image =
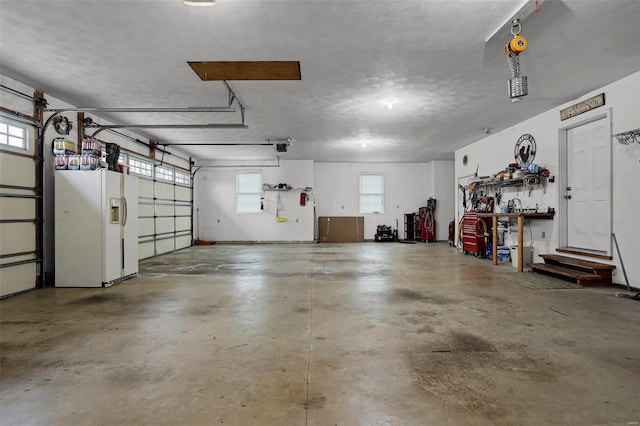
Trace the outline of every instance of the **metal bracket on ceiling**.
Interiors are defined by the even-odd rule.
[[[135,113],[167,113],[174,112],[178,113],[209,112],[234,112],[237,110],[232,107],[234,100],[239,105],[241,114],[241,123],[207,124],[159,124],[137,125],[106,125],[102,126],[95,124],[85,123],[85,127],[93,127],[97,129],[91,137],[95,137],[99,133],[105,130],[109,130],[119,128],[147,128],[164,129],[171,128],[178,129],[195,128],[226,129],[249,128],[245,123],[245,106],[230,86],[227,81],[223,82],[228,91],[228,106],[197,107],[175,108],[98,108],[92,107],[78,108],[44,109],[44,112],[54,112],[46,121],[43,127],[43,133],[58,115],[67,112],[105,112],[124,113],[128,112]]]
[[[235,100],[238,104],[240,108],[241,116],[241,121],[244,125],[245,121],[245,106],[233,90],[229,84],[226,80],[223,80],[223,83],[226,87],[228,91],[228,105],[230,109]]]

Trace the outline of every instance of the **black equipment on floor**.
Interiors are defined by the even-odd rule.
[[[392,242],[398,240],[397,230],[393,230],[390,226],[382,225],[378,225],[377,228],[376,234],[374,238],[375,242]]]

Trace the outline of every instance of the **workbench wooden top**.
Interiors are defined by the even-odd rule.
[[[478,217],[511,217],[515,218],[520,217],[528,218],[545,219],[553,219],[555,212],[549,213],[520,212],[514,213],[501,213],[498,212],[494,213],[478,213]]]

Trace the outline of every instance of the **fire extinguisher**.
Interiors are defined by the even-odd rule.
[[[304,206],[306,205],[307,195],[305,192],[301,192],[300,195],[300,206]]]

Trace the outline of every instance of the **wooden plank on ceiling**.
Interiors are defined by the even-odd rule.
[[[237,80],[301,80],[300,65],[299,61],[219,61],[217,62],[188,62],[189,65],[200,78],[204,81]]]

